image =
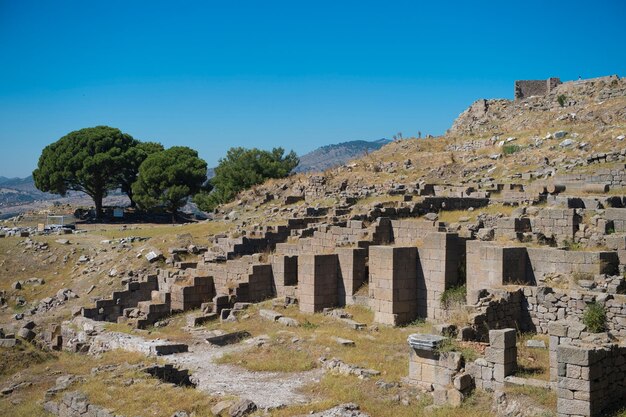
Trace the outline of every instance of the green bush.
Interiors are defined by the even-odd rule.
[[[444,308],[449,308],[456,305],[462,305],[466,304],[466,285],[461,285],[447,289],[441,294],[440,299],[441,306]]]
[[[606,320],[607,322],[606,313],[604,308],[600,303],[594,302],[587,305],[583,315],[583,322],[587,327],[589,331],[594,333],[598,333],[606,331]]]
[[[518,152],[523,148],[519,145],[514,144],[512,145],[504,145],[503,148],[503,154],[506,155],[510,155]]]
[[[566,102],[567,98],[565,95],[561,94],[562,95],[557,96],[557,100],[560,106],[560,107],[564,107]]]

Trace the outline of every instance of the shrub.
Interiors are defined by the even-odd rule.
[[[560,106],[560,107],[564,107],[566,102],[567,98],[565,95],[561,94],[562,95],[557,96],[557,100]]]
[[[589,331],[594,333],[598,333],[606,331],[606,313],[604,308],[600,303],[594,302],[587,305],[583,315],[583,322],[587,327]]]
[[[578,242],[573,241],[568,239],[564,239],[562,242],[562,246],[563,246],[565,250],[574,251],[578,251],[583,249],[583,246]]]
[[[441,306],[444,308],[448,308],[452,307],[456,305],[464,305],[466,302],[466,285],[461,285],[447,289],[441,294],[440,299]]]
[[[314,323],[312,323],[307,320],[305,320],[303,324],[302,322],[302,328],[309,330],[313,330],[319,327],[319,325]]]
[[[506,155],[510,155],[520,151],[523,148],[519,145],[514,144],[510,145],[504,145],[502,149],[503,149],[503,154]]]

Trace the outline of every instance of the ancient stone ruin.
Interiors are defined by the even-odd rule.
[[[519,100],[533,96],[545,95],[552,91],[557,85],[561,84],[560,78],[549,78],[546,80],[519,80],[515,81],[515,92],[514,96],[516,100]]]
[[[187,312],[186,323],[191,328],[213,321],[234,322],[246,315],[252,304],[274,299],[275,306],[296,306],[301,314],[331,313],[342,307],[359,304],[370,310],[377,326],[401,326],[424,322],[433,323],[433,333],[415,333],[407,337],[407,381],[432,397],[433,406],[458,406],[475,390],[499,393],[507,386],[531,386],[555,392],[558,417],[600,416],[626,405],[626,175],[626,148],[603,153],[592,153],[572,164],[586,169],[573,172],[547,164],[502,178],[491,177],[491,165],[463,174],[457,183],[395,180],[371,186],[347,181],[331,185],[331,176],[317,175],[297,183],[286,182],[242,196],[242,202],[258,207],[277,200],[291,208],[271,208],[286,214],[280,225],[240,224],[237,229],[211,237],[208,247],[171,247],[165,255],[152,250],[144,258],[159,268],[130,278],[124,288],[81,308],[80,318],[41,330],[49,347],[77,352],[98,352],[103,343],[92,323],[123,323],[143,330],[179,313]],[[520,373],[519,351],[522,334],[546,336],[543,348],[549,355],[549,380],[539,380]],[[537,96],[551,97],[572,85],[554,79],[516,82],[516,102],[502,106],[534,105],[549,112],[556,104],[538,101]],[[478,101],[459,118],[473,121],[453,127],[453,132],[480,132],[494,102]],[[381,373],[324,357],[323,368],[365,378]],[[142,352],[155,356],[187,352],[187,345],[153,342],[142,345]],[[499,149],[516,140],[476,139],[448,149],[479,151],[486,147]],[[204,338],[210,345],[222,347],[250,339],[250,333],[239,331]],[[595,92],[594,99],[626,96],[624,80],[608,77],[600,83],[616,87]],[[185,369],[158,367],[151,371],[160,378],[193,385]],[[302,323],[263,306],[258,313],[264,320],[296,328]],[[56,407],[60,410],[90,409],[83,397],[68,394]],[[592,308],[602,313],[602,323],[592,327],[586,318]],[[468,357],[459,346],[480,346],[478,357]],[[458,306],[445,300],[455,290],[465,296]],[[13,346],[15,335],[0,333],[0,345]],[[557,131],[544,140],[568,140],[568,132]],[[365,326],[337,313],[352,330]],[[34,338],[35,326],[21,329],[23,339]],[[349,348],[355,342],[337,337],[334,341]],[[370,205],[357,205],[358,201],[375,197]],[[124,338],[112,347],[124,347]],[[583,81],[577,88],[590,88]],[[501,153],[490,160],[502,160]]]

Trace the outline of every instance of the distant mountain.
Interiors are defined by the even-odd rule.
[[[3,188],[9,188],[22,191],[31,192],[35,192],[42,193],[36,189],[32,175],[24,178],[14,178],[0,177],[0,186]]]
[[[18,181],[22,179],[16,177],[14,178],[10,178],[2,176],[0,176],[0,185],[1,185],[8,182]]]
[[[351,160],[362,156],[367,153],[375,151],[392,141],[384,138],[379,140],[371,141],[357,140],[323,146],[300,157],[300,164],[293,170],[296,172],[305,172],[320,171],[344,164]]]
[[[47,200],[59,197],[51,194],[39,191],[35,186],[32,176],[29,176],[25,178],[14,178],[0,177],[0,206],[12,205],[32,202],[38,200]]]

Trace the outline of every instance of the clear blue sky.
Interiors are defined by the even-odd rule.
[[[278,145],[302,154],[322,145],[357,139],[374,140],[401,132],[406,136],[418,133],[442,134],[461,111],[477,98],[512,97],[514,79],[540,79],[555,75],[567,80],[613,74],[626,75],[626,2],[622,0],[584,2],[436,1],[223,1],[34,1],[0,0],[0,176],[27,176],[35,166],[42,148],[70,131],[101,124],[117,127],[141,140],[157,140],[166,146],[185,145],[196,148],[212,167],[230,146],[270,148]]]

